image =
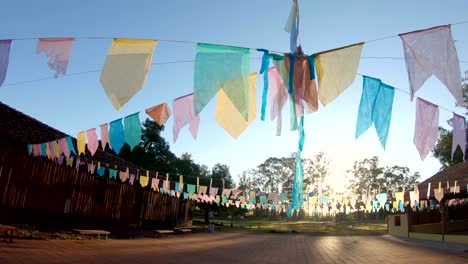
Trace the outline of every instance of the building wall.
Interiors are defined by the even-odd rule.
[[[406,214],[399,214],[397,215],[388,215],[388,223],[387,221],[388,233],[391,235],[402,237],[409,237],[408,218]]]

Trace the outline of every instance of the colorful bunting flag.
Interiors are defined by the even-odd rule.
[[[110,138],[110,143],[112,147],[116,154],[119,154],[121,149],[124,144],[124,129],[122,123],[122,119],[120,118],[110,123],[110,128],[109,132]]]
[[[246,48],[199,43],[197,46],[197,52],[195,61],[194,78],[194,103],[195,115],[199,115],[202,110],[216,94],[221,87],[236,108],[247,121],[248,117],[248,98],[249,84],[250,50]]]
[[[169,107],[166,103],[163,103],[145,110],[146,114],[147,114],[157,123],[161,126],[163,126],[171,115],[171,111]]]
[[[117,173],[118,171],[114,169],[109,169],[109,178],[112,179],[117,179]]]
[[[173,136],[174,144],[176,141],[181,128],[182,128],[189,123],[189,129],[194,139],[198,138],[197,137],[198,129],[200,121],[200,116],[195,116],[194,109],[194,93],[174,99],[173,103],[174,119]]]
[[[353,45],[316,54],[315,62],[318,80],[318,96],[321,103],[325,106],[337,97],[347,88],[351,85],[355,78],[360,60],[361,53],[364,43],[359,43]]]
[[[269,91],[270,111],[271,121],[278,117],[277,122],[277,131],[276,135],[279,136],[281,135],[282,120],[282,116],[281,112],[287,100],[288,95],[285,84],[282,78],[278,69],[281,64],[284,71],[286,68],[284,63],[274,63],[278,66],[273,67],[268,70],[269,85]]]
[[[156,40],[127,39],[115,38],[110,46],[108,55],[103,68],[100,80],[103,87],[114,107],[118,110],[125,104],[141,89],[145,82],[151,65],[153,54],[157,44]]]
[[[459,104],[463,105],[463,94],[461,84],[461,75],[458,57],[454,42],[452,37],[450,25],[446,25],[402,34],[399,35],[402,41],[410,86],[411,100],[426,80],[434,74],[449,90]]]
[[[66,75],[67,68],[72,48],[74,42],[74,38],[40,38],[37,46],[36,53],[39,54],[43,51],[48,58],[48,65],[51,70],[55,71],[54,77],[58,78],[59,74]]]
[[[119,171],[119,177],[122,182],[125,182],[129,177],[129,170],[127,167],[126,171]]]
[[[264,121],[265,119],[265,114],[266,108],[267,98],[269,83],[268,71],[270,60],[269,55],[269,51],[265,49],[259,49],[257,50],[263,52],[261,69],[260,70],[260,74],[263,74],[263,78],[264,86],[262,94],[261,116],[261,120]]]
[[[101,140],[102,149],[105,150],[106,145],[108,145],[111,150],[112,148],[112,147],[110,143],[109,134],[109,126],[107,123],[100,126]]]
[[[378,135],[381,145],[385,150],[391,119],[395,88],[394,88],[383,83],[378,79],[366,76],[363,76],[363,91],[360,102],[356,130],[356,139],[366,131],[371,125],[373,123]]]
[[[59,138],[58,142],[60,149],[60,151],[66,156],[64,157],[69,157],[70,153],[68,146],[68,144],[66,139],[65,137],[60,139]]]
[[[85,154],[86,148],[86,136],[84,131],[78,133],[77,138],[78,155]]]
[[[96,132],[96,128],[94,128],[86,131],[87,141],[87,147],[93,157],[98,148],[99,144],[99,143]]]
[[[293,4],[290,11],[287,21],[285,25],[284,30],[289,33],[290,33],[290,46],[291,54],[295,52],[297,48],[297,42],[299,31],[299,8],[297,0],[292,0]]]
[[[236,108],[235,106],[223,89],[218,90],[217,98],[215,118],[216,122],[222,127],[235,139],[255,120],[256,116],[256,81],[257,73],[252,73],[249,78],[249,82],[248,111],[248,116],[247,121]],[[223,84],[226,85],[230,82],[229,81]]]
[[[420,98],[417,98],[416,118],[415,127],[414,137],[413,141],[419,153],[422,160],[424,160],[428,153],[434,146],[437,140],[438,135],[439,115],[439,107],[436,105],[424,100]]]
[[[10,48],[12,40],[0,40],[0,86],[2,85],[6,77],[7,72],[9,63],[9,60]]]
[[[70,153],[72,153],[76,155],[77,153],[75,149],[73,144],[72,139],[70,136],[67,136],[66,141],[67,139],[68,148],[70,151]]]
[[[141,141],[142,132],[141,123],[139,119],[139,113],[136,113],[125,117],[124,122],[125,129],[124,132],[124,141],[128,144],[130,145],[130,149],[133,150],[134,147],[138,145]]]
[[[147,176],[140,175],[139,178],[139,182],[142,187],[146,187],[148,185],[149,181],[149,177]]]
[[[454,113],[452,121],[453,125],[452,149],[451,154],[451,158],[453,161],[453,157],[455,152],[457,148],[459,145],[461,149],[463,154],[463,160],[465,160],[466,140],[466,122],[465,117],[459,115]]]

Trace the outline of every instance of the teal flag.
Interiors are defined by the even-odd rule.
[[[269,56],[269,51],[264,49],[258,49],[258,51],[262,51],[263,52],[261,69],[260,70],[260,74],[263,74],[263,78],[264,86],[262,95],[261,116],[261,120],[264,121],[265,119],[265,114],[267,101],[268,89],[269,84],[268,81],[268,71],[270,59]]]
[[[141,142],[142,131],[141,127],[141,123],[139,119],[139,113],[136,113],[125,117],[124,122],[124,128],[125,126],[124,135],[124,141],[128,144],[130,145],[131,150],[137,145]]]
[[[114,169],[109,169],[109,177],[110,179],[114,178],[112,179],[117,179],[117,173],[118,171]]]
[[[195,193],[196,186],[192,184],[187,184],[187,191],[190,195],[191,194]]]
[[[67,136],[66,141],[67,139],[68,148],[70,152],[70,154],[72,153],[76,155],[77,154],[73,144],[72,139],[70,136]]]
[[[260,203],[264,205],[268,204],[267,203],[267,197],[265,196],[260,196]]]
[[[287,200],[287,196],[286,193],[279,193],[279,201],[282,202],[286,201]]]
[[[102,167],[102,166],[97,169],[97,174],[100,176],[104,176],[106,168],[105,170],[105,167]]]
[[[186,199],[184,200],[188,199],[188,195],[190,195],[186,192],[184,192],[183,195],[183,199]]]
[[[249,76],[250,72],[250,50],[245,48],[199,43],[197,46],[197,52],[195,60],[194,79],[194,105],[195,115],[197,116],[221,88],[226,94],[236,108],[247,121],[248,119]]]
[[[122,123],[122,119],[118,119],[110,123],[110,127],[109,131],[110,141],[112,148],[115,152],[117,154],[119,153],[121,149],[124,144],[124,129]]]
[[[292,197],[292,202],[291,206],[293,210],[299,210],[303,203],[304,198],[303,177],[303,168],[301,156],[304,143],[305,136],[304,129],[304,116],[301,116],[300,121],[300,130],[298,144],[298,151],[296,157],[296,164],[294,180],[293,184]]]
[[[385,149],[389,131],[394,97],[394,88],[383,83],[378,79],[366,76],[363,76],[363,91],[360,102],[357,122],[356,127],[356,139],[366,131],[371,125],[373,123],[377,132],[380,141],[383,148]]]

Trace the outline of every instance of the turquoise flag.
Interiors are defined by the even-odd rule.
[[[192,184],[187,184],[187,191],[190,195],[191,194],[195,193],[196,186]]]
[[[139,119],[139,113],[136,113],[125,117],[124,122],[125,129],[124,132],[124,141],[128,144],[130,145],[131,150],[137,145],[141,142],[142,131],[141,127],[141,123]]]
[[[264,49],[258,49],[258,51],[262,51],[263,52],[261,69],[260,70],[260,74],[263,74],[264,89],[263,90],[262,96],[261,115],[261,120],[264,121],[265,119],[265,113],[267,101],[268,89],[269,84],[268,81],[268,71],[270,59],[269,56],[269,51]]]
[[[264,205],[267,203],[267,197],[265,196],[260,196],[260,203]]]
[[[363,76],[363,91],[360,102],[356,130],[356,139],[366,131],[371,125],[373,123],[382,146],[385,149],[391,118],[394,96],[394,88],[383,83],[378,79],[366,76]]]
[[[97,174],[100,176],[104,176],[105,172],[105,167],[102,167],[101,165],[101,167],[97,169]]]
[[[114,169],[109,169],[109,178],[112,179],[112,178],[117,179],[117,173],[118,171]]]
[[[67,136],[66,141],[67,139],[68,148],[70,152],[70,154],[73,153],[76,155],[77,154],[73,144],[72,140],[70,136]]]
[[[109,131],[110,141],[112,148],[118,155],[121,149],[124,144],[124,129],[122,123],[122,119],[118,119],[110,123],[110,129]]]
[[[301,116],[300,123],[300,131],[298,143],[298,151],[296,157],[296,164],[294,180],[293,184],[292,197],[292,202],[291,206],[293,210],[299,210],[303,203],[304,196],[303,183],[303,168],[301,156],[304,143],[305,136],[304,129],[304,116]]]
[[[199,43],[197,46],[197,52],[195,60],[194,79],[194,107],[196,117],[216,94],[221,87],[236,108],[247,121],[248,117],[248,107],[250,63],[250,50],[245,48]]]

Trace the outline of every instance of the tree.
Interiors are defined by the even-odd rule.
[[[439,133],[438,140],[435,146],[432,151],[433,156],[438,159],[442,166],[441,165],[440,171],[453,166],[463,161],[463,154],[461,150],[460,146],[458,146],[454,154],[453,161],[451,156],[452,140],[452,132],[441,127],[439,127]],[[462,84],[463,94],[464,101],[462,105],[456,104],[456,105],[465,109],[468,109],[468,71],[465,71],[465,76],[462,80]],[[448,120],[448,124],[452,127],[452,120]],[[468,155],[464,158],[468,160]],[[465,151],[466,154],[468,147]]]
[[[224,180],[224,184],[225,188],[230,188],[232,187],[234,182],[231,175],[229,166],[224,164],[223,164],[218,163],[213,166],[210,178],[219,182],[222,182],[223,178]]]
[[[304,159],[303,163],[304,171],[304,186],[309,186],[308,190],[316,194],[326,195],[330,190],[330,186],[326,184],[326,180],[330,175],[329,166],[330,162],[326,156],[323,152],[319,152],[314,158],[313,160],[309,159]]]
[[[416,184],[420,176],[418,172],[411,174],[409,168],[399,166],[381,167],[379,163],[379,158],[376,156],[359,162],[355,162],[353,169],[349,171],[352,174],[353,178],[350,183],[350,187],[355,195],[360,195],[365,194],[376,195],[380,189],[380,193],[391,193],[398,192],[412,188],[414,184]]]

